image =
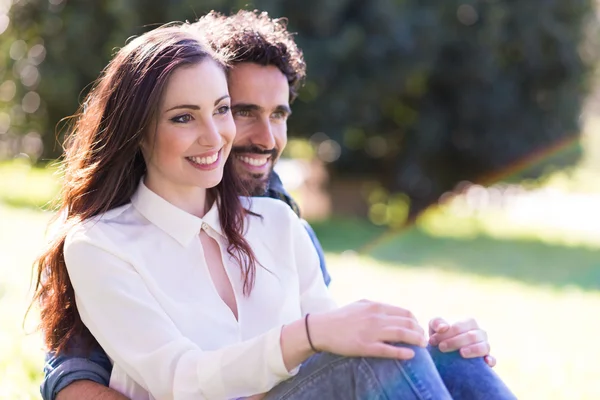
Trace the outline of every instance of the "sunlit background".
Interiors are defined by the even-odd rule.
[[[36,330],[36,311],[23,321],[31,296],[31,263],[44,244],[44,235],[61,183],[56,163],[65,126],[59,120],[74,113],[93,80],[125,39],[169,20],[191,20],[210,10],[265,9],[273,16],[286,16],[307,59],[308,75],[289,124],[289,144],[277,169],[321,239],[333,279],[331,290],[341,303],[363,298],[390,302],[413,310],[423,324],[436,315],[453,320],[474,316],[487,331],[498,363],[496,369],[520,399],[599,399],[600,324],[595,321],[600,305],[600,101],[597,76],[598,46],[598,9],[595,1],[446,0],[436,5],[418,0],[177,1],[0,0],[0,339],[0,399],[38,399],[43,365],[42,341]]]

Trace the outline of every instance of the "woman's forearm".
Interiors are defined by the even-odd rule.
[[[300,319],[283,327],[281,333],[281,346],[284,363],[288,371],[291,371],[315,353],[311,349],[308,339],[304,319]]]

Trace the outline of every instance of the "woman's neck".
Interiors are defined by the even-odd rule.
[[[162,182],[159,184],[146,176],[143,181],[146,187],[173,205],[191,214],[201,218],[207,213],[214,200],[209,194],[207,189],[195,186],[187,186],[172,184],[166,184]]]

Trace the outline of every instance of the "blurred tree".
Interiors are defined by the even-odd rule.
[[[0,87],[0,101],[6,100],[0,107],[9,118],[0,115],[0,134],[10,132],[12,138],[32,131],[42,133],[44,158],[55,158],[61,154],[62,131],[63,125],[59,121],[75,113],[81,100],[117,48],[123,45],[128,37],[139,34],[165,22],[176,20],[193,19],[195,14],[188,1],[103,0],[99,1],[74,0],[0,0],[0,15],[5,16],[10,22],[6,30],[0,36],[2,48],[19,48],[18,57],[13,57],[13,52],[3,51],[0,60],[1,81],[10,88],[14,83],[16,88],[14,97],[2,96],[2,87]],[[21,107],[25,95],[33,90],[38,97],[37,109]],[[38,79],[25,81],[24,73],[30,70],[35,68]],[[206,11],[217,5],[221,1],[205,1]],[[18,143],[10,146],[20,151],[25,149]],[[2,118],[10,122],[2,132]],[[40,54],[37,59],[31,57],[31,53]]]
[[[331,149],[330,139],[340,145],[339,157],[330,169],[338,176],[374,175],[388,189],[407,194],[410,202],[410,219],[462,181],[487,182],[506,171],[514,171],[528,160],[580,137],[579,118],[589,82],[589,73],[595,56],[585,35],[593,12],[593,2],[586,0],[564,2],[543,0],[531,2],[492,0],[451,0],[440,2],[413,0],[335,1],[331,0],[304,7],[298,2],[287,2],[280,14],[293,16],[289,23],[300,32],[298,39],[305,51],[309,68],[309,80],[295,109],[292,132],[311,135],[318,146],[322,141]],[[538,178],[551,168],[572,165],[580,157],[581,147],[572,145],[550,157],[538,157],[537,163],[519,174],[519,178]]]
[[[58,120],[75,112],[82,93],[103,68],[113,52],[128,37],[167,21],[193,19],[213,8],[227,13],[240,7],[265,9],[273,16],[287,16],[308,63],[308,77],[290,122],[290,134],[310,138],[322,159],[329,162],[334,176],[372,176],[390,191],[406,193],[411,218],[463,180],[483,181],[546,149],[579,138],[578,122],[594,55],[588,42],[589,18],[595,15],[592,0],[538,0],[531,2],[508,0],[447,0],[441,3],[419,0],[256,0],[252,2],[233,0],[207,0],[195,6],[187,0],[154,1],[146,0],[0,0],[0,46],[4,50],[0,56],[0,142],[10,134],[30,138],[19,142],[22,149],[36,137],[30,132],[43,134],[45,157],[56,157],[60,152],[54,133]],[[540,177],[550,166],[563,167],[577,161],[581,150],[576,145],[543,160],[520,177]]]

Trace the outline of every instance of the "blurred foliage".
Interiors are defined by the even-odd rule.
[[[450,0],[435,3],[416,0],[297,0],[275,1],[207,0],[197,4],[179,0],[160,1],[124,0],[0,0],[0,154],[0,158],[20,152],[34,158],[52,158],[61,154],[55,134],[60,131],[59,120],[74,113],[83,94],[124,39],[171,20],[191,20],[211,9],[227,12],[243,7],[265,9],[273,16],[286,16],[305,53],[310,72],[290,122],[290,134],[310,138],[316,155],[330,164],[334,177],[374,176],[387,191],[405,193],[400,197],[391,196],[373,210],[375,218],[397,221],[402,215],[413,216],[462,181],[489,181],[502,176],[502,171],[528,165],[527,160],[537,153],[536,163],[518,178],[538,178],[552,168],[572,165],[580,155],[580,145],[570,145],[546,158],[545,149],[578,142],[581,108],[596,54],[594,50],[595,11],[591,0],[556,1],[474,0]],[[297,145],[295,150],[307,155],[307,150]]]
[[[595,54],[586,35],[592,27],[587,17],[594,15],[591,1],[477,1],[453,0],[435,3],[405,0],[364,2],[350,1],[326,2],[318,10],[286,10],[300,34],[299,41],[305,47],[309,69],[309,81],[295,111],[298,116],[292,129],[311,134],[317,128],[342,145],[341,157],[333,166],[338,175],[368,174],[377,176],[382,184],[389,189],[406,193],[411,201],[411,217],[462,181],[489,181],[527,166],[533,167],[517,175],[520,179],[539,177],[554,166],[564,167],[577,161],[582,149],[575,144],[580,136],[579,118]],[[390,209],[402,213],[402,207],[386,207],[380,202],[380,207],[371,210],[390,220]],[[312,136],[318,141],[327,140],[323,133]]]

